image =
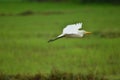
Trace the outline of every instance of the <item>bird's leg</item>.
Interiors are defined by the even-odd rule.
[[[66,36],[59,36],[61,37],[57,37],[53,39],[50,39],[48,42],[48,43],[56,40],[62,38]]]

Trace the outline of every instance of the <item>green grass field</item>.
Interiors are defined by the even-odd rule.
[[[84,74],[95,73],[100,75],[104,75],[110,77],[116,77],[120,79],[120,23],[120,6],[106,4],[102,5],[92,4],[83,5],[60,3],[0,3],[0,72],[2,72],[6,74],[35,74],[40,72],[44,74],[49,73],[53,70],[56,69],[65,72],[71,72],[75,74],[78,73]],[[83,22],[83,27],[85,30],[93,32],[91,35],[87,35],[82,39],[78,39],[64,38],[51,43],[46,42],[51,38],[55,37],[61,33],[63,28],[67,25],[70,24],[76,23],[78,22]]]

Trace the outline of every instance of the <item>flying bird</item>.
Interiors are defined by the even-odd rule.
[[[77,23],[75,24],[71,24],[66,26],[63,30],[62,34],[59,35],[55,38],[49,40],[48,42],[51,42],[64,37],[68,37],[72,38],[76,37],[77,38],[82,38],[85,34],[89,34],[92,33],[84,30],[79,30],[82,29],[82,23]]]

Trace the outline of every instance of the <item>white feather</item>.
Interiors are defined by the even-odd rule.
[[[75,24],[67,25],[63,30],[63,34],[77,34],[80,28],[81,30],[82,26],[82,23],[79,23]]]

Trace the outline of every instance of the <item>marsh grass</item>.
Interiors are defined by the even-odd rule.
[[[16,14],[11,16],[4,15],[6,16],[0,16],[0,72],[2,72],[6,74],[4,75],[28,74],[37,74],[39,71],[43,73],[51,73],[50,71],[54,68],[65,72],[75,74],[79,73],[84,74],[89,74],[92,70],[92,73],[97,72],[101,75],[108,76],[108,78],[111,74],[113,77],[117,75],[120,75],[120,56],[119,52],[120,44],[119,46],[120,36],[119,28],[120,22],[119,24],[120,19],[119,15],[120,13],[119,8],[120,10],[120,6],[107,5],[84,5],[66,4],[68,5],[61,3],[58,4],[52,3],[0,3],[1,8],[0,9],[0,13],[9,14]],[[83,22],[83,27],[85,30],[93,32],[94,33],[90,35],[86,35],[83,39],[76,39],[64,38],[51,43],[46,42],[51,38],[55,37],[60,34],[63,28],[68,24],[72,23],[76,23],[77,22]],[[28,12],[26,11],[31,11],[35,14],[32,14],[27,16],[15,15],[21,13]],[[64,12],[61,14],[57,14],[52,12]],[[36,13],[41,12],[40,14],[36,14]],[[47,13],[47,15],[45,14],[43,13]]]
[[[92,73],[84,75],[79,73],[80,74],[77,74],[69,73],[60,71],[53,69],[55,70],[52,70],[50,74],[44,74],[44,75],[40,73],[34,74],[35,75],[27,74],[22,75],[24,74],[20,75],[22,74],[11,75],[7,75],[2,73],[0,75],[0,80],[7,80],[5,79],[10,80],[109,80],[102,75],[99,75],[95,73],[94,74]]]

